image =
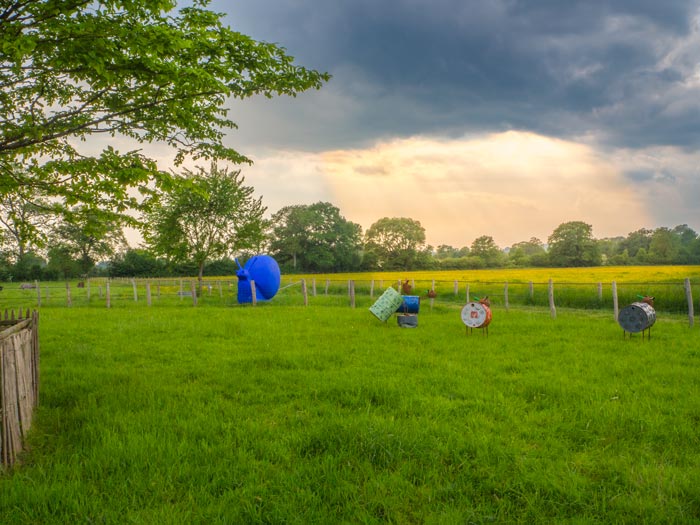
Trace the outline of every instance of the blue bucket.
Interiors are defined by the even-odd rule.
[[[402,296],[403,300],[402,303],[396,311],[396,313],[418,314],[420,306],[420,296]]]

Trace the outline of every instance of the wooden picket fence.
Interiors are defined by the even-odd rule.
[[[0,316],[0,376],[0,454],[2,467],[7,468],[15,463],[18,453],[23,449],[32,420],[34,410],[38,403],[39,387],[39,353],[38,330],[38,313],[27,310],[24,316],[21,311],[16,316],[14,311],[5,310],[4,317]]]

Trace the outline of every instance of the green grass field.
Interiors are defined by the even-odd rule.
[[[358,298],[357,309],[335,307],[338,299],[318,297],[309,307],[274,302],[256,308],[209,306],[148,308],[142,303],[113,308],[41,308],[41,398],[27,453],[17,468],[0,476],[0,522],[10,524],[95,523],[118,524],[377,523],[456,524],[479,523],[700,523],[700,329],[689,327],[685,316],[660,315],[649,341],[626,339],[609,312],[560,310],[555,320],[541,308],[495,309],[489,336],[466,334],[456,305],[438,303],[432,310],[423,304],[417,329],[399,329],[394,319],[383,325],[368,312],[369,297]]]

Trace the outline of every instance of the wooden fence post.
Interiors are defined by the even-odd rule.
[[[111,307],[110,285],[109,281],[108,280],[106,283],[106,307],[109,308]]]
[[[618,322],[619,306],[618,301],[617,286],[616,281],[612,281],[612,286],[611,284],[612,290],[613,305],[614,313],[614,320]]]
[[[399,293],[400,295],[402,292],[402,283],[400,279],[396,282],[398,282],[397,286],[397,290]]]
[[[193,302],[193,306],[197,307],[197,292],[196,288],[195,283],[194,281],[190,281],[190,285],[192,298]]]
[[[531,281],[529,281],[529,296],[530,300],[533,300],[534,298],[534,283]]]
[[[70,285],[68,281],[66,281],[66,295],[67,305],[68,307],[72,306],[72,300],[71,296]]]
[[[257,297],[255,281],[251,280],[250,282],[252,298],[252,304],[253,306],[257,306]]]
[[[149,308],[152,304],[151,291],[151,287],[150,282],[146,282],[146,292],[147,306],[149,306]]]
[[[308,298],[306,280],[302,279],[301,283],[304,306],[308,306]]]
[[[220,298],[223,298],[223,294],[221,281],[217,281],[219,294]]]
[[[455,280],[454,283],[454,295],[457,296],[459,292],[459,285],[457,280]]]
[[[694,324],[694,308],[690,281],[687,277],[684,282],[686,297],[688,305],[688,311],[689,325],[691,328]]]
[[[86,279],[86,287],[87,299],[89,305],[91,292],[90,282],[90,278]]]
[[[37,299],[38,307],[41,307],[41,292],[39,283],[36,279],[35,282],[35,286],[37,290]]]
[[[131,281],[132,284],[134,301],[137,302],[138,300],[137,286],[134,278],[132,278]]]
[[[549,279],[548,288],[548,294],[550,310],[550,314],[552,318],[556,318],[556,309],[554,301],[553,284],[553,283],[552,279]]]
[[[370,285],[370,298],[373,298],[374,294],[374,289],[375,283],[374,279],[372,279]]]
[[[350,302],[351,308],[355,308],[355,283],[354,279],[349,281],[349,286]]]
[[[312,283],[312,293],[313,297],[316,297],[317,295],[316,278],[313,278]]]
[[[329,288],[330,281],[329,279],[326,279],[325,284],[325,288],[324,293],[327,297]]]
[[[597,288],[598,300],[601,301],[602,301],[602,283],[600,282],[598,283],[597,284]]]
[[[470,301],[470,286],[468,282],[466,285],[466,303],[469,303]]]
[[[504,298],[505,308],[507,312],[509,309],[509,305],[508,286],[508,282],[505,282],[504,291]]]
[[[180,294],[180,300],[182,301],[184,296],[183,281],[181,278],[179,282],[180,287],[180,291],[179,296]]]

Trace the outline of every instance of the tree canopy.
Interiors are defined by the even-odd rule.
[[[292,95],[311,88],[319,88],[330,76],[295,65],[283,47],[254,40],[221,24],[222,15],[206,10],[210,0],[194,0],[190,6],[176,10],[175,0],[4,0],[0,12],[0,197],[30,188],[33,195],[58,198],[68,206],[83,203],[120,213],[138,204],[138,197],[132,190],[150,182],[165,183],[170,177],[136,147],[141,143],[163,143],[173,148],[177,165],[187,158],[223,159],[238,163],[249,160],[243,155],[222,143],[225,132],[236,125],[227,115],[226,99],[254,96]],[[135,150],[121,151],[109,144],[95,152],[94,138],[120,136],[133,142]],[[91,137],[89,149],[83,141]]]
[[[550,264],[557,266],[565,266],[574,267],[599,265],[601,261],[600,253],[597,245],[592,236],[592,226],[582,221],[571,221],[559,225],[548,238]]]
[[[359,267],[361,248],[361,226],[345,219],[338,208],[329,203],[320,202],[310,205],[296,205],[284,207],[272,216],[273,227],[270,248],[271,252],[281,264],[286,264],[294,270],[317,272],[348,271]]]
[[[410,270],[415,268],[425,247],[426,238],[425,231],[420,222],[409,218],[391,218],[385,217],[372,224],[365,234],[365,249],[366,265],[386,270],[391,269],[399,269]]]
[[[184,170],[183,177],[167,192],[157,193],[153,196],[144,222],[143,233],[146,244],[154,254],[164,256],[175,262],[193,261],[197,266],[200,285],[205,263],[209,260],[233,254],[240,249],[259,248],[264,239],[265,222],[262,217],[266,210],[260,199],[253,198],[253,188],[245,185],[239,170],[231,172],[213,162],[208,171],[200,167],[196,171]]]

